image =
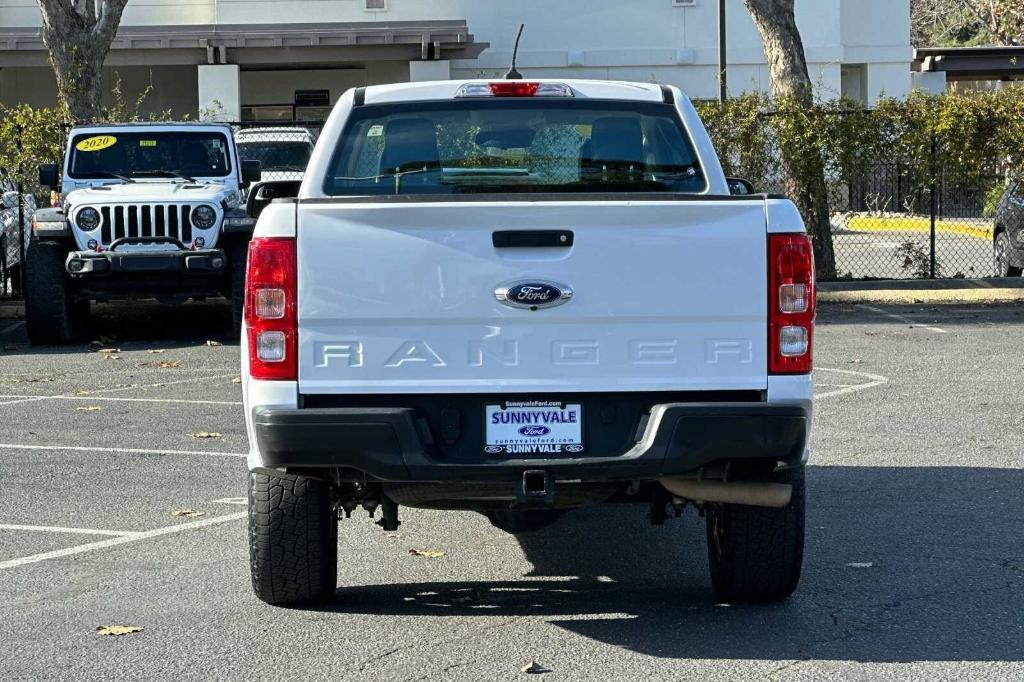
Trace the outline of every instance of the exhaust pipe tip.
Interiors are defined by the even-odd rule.
[[[736,504],[761,507],[784,508],[788,506],[792,498],[792,485],[788,484],[767,482],[750,482],[740,481],[730,482],[684,478],[661,478],[660,482],[662,486],[675,496],[697,502]]]

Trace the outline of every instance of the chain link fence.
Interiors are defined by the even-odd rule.
[[[823,154],[837,278],[843,280],[981,278],[1001,276],[994,254],[994,237],[1000,218],[998,208],[1014,170],[1007,161],[992,162],[970,172],[953,170],[962,166],[948,161],[960,152],[956,149],[943,147],[934,136],[924,138],[924,153],[913,160],[900,157],[895,142],[890,154],[884,145],[865,143],[863,148]],[[729,173],[752,180],[757,191],[786,194],[781,149],[767,126],[768,136],[722,159]],[[871,111],[858,110],[831,114],[838,117],[873,116]],[[920,135],[920,131],[907,131],[906,135]],[[765,118],[782,114],[761,113]]]
[[[999,275],[992,247],[998,219],[997,210],[1011,173],[1008,164],[993,164],[975,173],[958,175],[947,169],[944,158],[957,151],[943,149],[933,141],[925,162],[896,158],[864,158],[826,168],[837,275],[840,279],[982,278]],[[58,196],[37,183],[38,166],[46,163],[62,164],[63,142],[47,147],[61,151],[44,153],[18,168],[0,168],[2,199],[0,206],[0,297],[19,297],[21,285],[21,269],[35,208],[51,206]],[[261,161],[264,180],[299,180],[324,124],[320,122],[244,122],[231,124],[241,158]],[[785,192],[780,150],[769,142],[758,155],[736,153],[723,159],[730,172],[751,179],[758,191]],[[582,150],[587,141],[581,135],[579,139],[539,140],[546,145],[579,145]],[[530,171],[552,173],[562,169],[540,168]],[[438,142],[446,141],[442,130]],[[67,139],[67,128],[59,132]],[[872,115],[860,110],[856,115]]]

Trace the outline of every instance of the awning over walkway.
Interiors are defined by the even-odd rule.
[[[923,48],[915,50],[914,70],[922,72],[945,72],[947,81],[968,80],[1015,80],[1024,78],[1024,47],[971,47],[969,48]]]
[[[439,20],[433,21],[276,24],[234,24],[163,26],[120,26],[106,63],[110,66],[230,63],[255,67],[278,66],[326,66],[370,60],[405,61],[420,59],[475,59],[489,44],[476,42],[464,20]],[[44,66],[48,64],[40,28],[0,27],[0,67],[29,66]]]

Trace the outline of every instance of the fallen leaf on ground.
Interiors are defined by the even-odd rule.
[[[161,354],[165,352],[165,349],[147,349],[146,353],[151,354]]]
[[[231,381],[231,383],[236,384],[240,384],[241,382],[241,377],[234,377]]]
[[[397,533],[388,533],[384,536],[389,539],[399,539],[403,537],[404,536],[400,533],[395,532]]]
[[[104,355],[104,360],[121,360],[120,355],[112,354],[106,354],[108,355]]]
[[[549,673],[553,671],[546,668],[542,665],[535,661],[532,661],[531,663],[521,668],[522,672],[528,674],[538,674]]]
[[[49,377],[30,377],[23,380],[27,383],[46,383],[53,382],[55,378]]]
[[[180,361],[159,361],[159,368],[176,368],[180,366]]]
[[[143,627],[133,626],[111,625],[96,626],[96,634],[106,636],[119,636],[143,631]]]
[[[75,408],[77,412],[78,411],[88,412],[99,411],[103,408],[99,406],[83,406]]]
[[[434,558],[439,558],[445,555],[444,551],[434,550],[422,550],[413,548],[409,550],[409,555],[433,559]]]
[[[207,346],[212,347],[222,346],[222,343],[218,341],[212,340],[207,340],[206,343]]]
[[[190,435],[195,438],[204,439],[221,438],[222,434],[218,432],[198,432]]]
[[[205,512],[190,509],[174,510],[171,515],[173,517],[177,517],[192,518],[204,516]]]

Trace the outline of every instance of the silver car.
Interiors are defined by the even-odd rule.
[[[7,280],[17,281],[17,270],[21,263],[24,247],[20,252],[18,247],[22,239],[22,231],[19,227],[19,205],[17,185],[6,173],[0,170],[0,277],[0,291],[7,291]],[[23,222],[25,246],[31,233],[32,217],[36,208],[36,202],[33,195],[27,193],[22,196],[24,217]]]

